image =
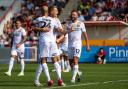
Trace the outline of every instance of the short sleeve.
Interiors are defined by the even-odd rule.
[[[56,23],[55,24],[56,30],[57,28],[62,29],[62,27],[61,23],[59,19],[56,19]]]
[[[24,28],[22,30],[22,35],[25,36],[26,36],[26,32]]]
[[[86,32],[85,24],[82,22],[81,25],[82,32]]]

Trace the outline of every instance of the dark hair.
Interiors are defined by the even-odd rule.
[[[71,11],[71,15],[74,11],[75,12],[78,14],[78,11],[74,9],[74,10]]]
[[[69,15],[71,21],[72,18],[72,13],[75,12],[78,14],[78,11],[74,9],[73,11],[72,9],[70,16]]]
[[[48,8],[50,9],[48,10],[49,12],[50,15],[51,10],[52,12],[54,8],[58,8],[56,6],[52,6]]]
[[[98,49],[101,50],[103,50],[103,48]]]

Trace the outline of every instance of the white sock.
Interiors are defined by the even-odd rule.
[[[78,75],[79,77],[81,73],[78,68]]]
[[[62,68],[60,69],[64,70],[64,59],[62,57],[61,62]]]
[[[48,67],[46,63],[43,63],[42,65],[42,69],[44,69],[44,72],[46,76],[48,81],[52,80],[51,79],[49,73]]]
[[[35,77],[35,82],[38,82],[39,84],[39,79],[42,71],[43,71],[42,65],[40,64],[39,64],[36,70]]]
[[[8,72],[11,73],[14,63],[14,59],[15,58],[11,57],[9,64]]]
[[[58,79],[61,79],[61,68],[58,62],[55,62],[54,65],[54,67],[56,71]]]
[[[72,80],[75,80],[76,76],[78,72],[78,65],[74,65],[73,70]]]
[[[69,61],[65,61],[66,70],[67,68],[69,70],[70,69],[70,65]]]
[[[61,60],[58,61],[58,62],[61,68]]]
[[[24,73],[25,64],[24,59],[22,59],[20,60],[21,66],[21,72]]]

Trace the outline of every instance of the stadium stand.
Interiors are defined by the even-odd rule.
[[[37,44],[37,39],[38,41],[37,34],[33,32],[29,32],[31,26],[31,22],[36,15],[40,15],[41,12],[39,8],[40,4],[44,4],[45,3],[49,5],[49,6],[56,5],[58,8],[61,14],[60,15],[61,18],[65,19],[67,19],[62,17],[65,16],[67,17],[69,15],[69,11],[71,11],[71,9],[76,8],[78,9],[79,15],[79,17],[81,20],[82,18],[85,23],[85,25],[87,28],[89,35],[90,42],[91,46],[107,46],[111,45],[124,46],[125,42],[121,40],[123,40],[124,37],[121,38],[122,34],[118,32],[122,29],[123,26],[127,26],[128,24],[124,22],[127,22],[127,18],[120,19],[122,15],[125,15],[126,18],[127,16],[128,5],[128,0],[119,0],[115,2],[115,0],[78,0],[78,5],[78,7],[76,7],[75,1],[77,1],[77,0],[75,0],[72,4],[71,2],[72,0],[33,0],[22,0],[21,5],[21,10],[18,11],[20,12],[15,13],[12,19],[5,24],[4,29],[4,34],[0,36],[0,43],[3,44],[3,42],[5,46],[8,47],[10,42],[10,36],[12,29],[13,31],[14,24],[13,24],[17,18],[19,19],[23,19],[24,21],[24,26],[25,28],[28,32],[29,38],[28,36],[28,41],[26,42],[27,46],[33,46]],[[114,35],[118,33],[117,32],[119,33],[119,37],[114,38],[114,40],[118,39],[122,41],[117,41],[116,40],[116,44],[112,43],[113,42],[107,40],[109,40],[109,37],[105,37],[105,38],[101,35],[101,37],[100,38],[92,37],[91,34],[96,32],[96,34],[98,34],[98,30],[100,33],[99,26],[101,29],[105,29],[103,31],[109,29],[110,33],[107,33],[112,35],[114,33],[111,33],[112,29],[115,29],[113,28],[111,29],[112,26],[115,26],[120,29],[115,32]],[[113,14],[113,11],[115,11],[119,4],[121,7],[122,14],[118,15],[120,16],[114,16],[118,14]],[[103,41],[106,40],[109,42],[107,42]],[[96,40],[94,40],[94,38],[98,39]],[[103,40],[101,40],[102,38],[103,37]],[[65,7],[66,5],[66,9]],[[103,16],[105,17],[102,17]],[[117,18],[118,17],[120,18]],[[117,44],[118,43],[120,44]]]
[[[4,41],[5,48],[6,47],[8,47],[10,42],[10,36],[12,31],[15,26],[15,24],[14,24],[16,20],[16,19],[20,19],[24,21],[23,22],[24,27],[27,31],[29,36],[28,38],[28,42],[26,42],[27,44],[32,45],[36,44],[37,38],[37,34],[33,32],[29,32],[31,27],[31,23],[33,19],[37,16],[41,15],[41,12],[40,5],[44,4],[48,4],[48,6],[56,5],[59,11],[59,15],[64,8],[68,2],[68,0],[54,0],[56,1],[52,0],[22,0],[21,4],[21,8],[18,12],[14,13],[14,15],[11,20],[8,20],[7,23],[5,23],[3,30],[3,32],[4,34],[0,36],[0,40],[2,41],[1,44],[3,44],[3,39]],[[10,7],[11,9],[13,4]],[[11,1],[15,1],[17,0],[13,0]],[[10,10],[9,8],[8,12]],[[5,15],[4,17],[2,19],[4,19]],[[1,23],[1,20],[0,21]]]
[[[78,0],[78,8],[77,8],[82,17],[86,20],[84,21],[91,21],[89,20],[94,21],[111,21],[115,20],[115,21],[119,20],[123,21],[128,22],[128,0]]]

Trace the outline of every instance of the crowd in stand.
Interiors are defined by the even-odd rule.
[[[41,11],[40,6],[44,4],[48,4],[48,6],[53,6],[53,5],[57,6],[57,7],[59,11],[59,15],[67,3],[69,1],[67,0],[22,0],[21,6],[21,10],[20,10],[16,13],[15,13],[13,17],[9,22],[8,20],[4,27],[4,32],[3,30],[4,35],[0,35],[0,45],[1,47],[6,46],[10,46],[11,39],[9,38],[11,38],[11,34],[13,30],[14,28],[15,30],[15,23],[17,19],[18,19],[22,20],[23,24],[22,22],[24,28],[25,28],[28,33],[28,41],[25,43],[30,45],[31,43],[32,45],[36,44],[37,41],[35,41],[39,38],[37,38],[37,34],[35,32],[31,31],[30,31],[33,19],[41,15]]]
[[[111,21],[115,20],[115,21],[119,20],[120,21],[124,21],[128,23],[128,0],[78,0],[78,8],[77,8],[79,12],[79,18],[80,20],[91,21],[89,20],[94,21]]]
[[[79,17],[78,19],[82,21],[116,21],[126,21],[124,22],[128,23],[128,0],[78,0],[78,8]],[[24,23],[23,24],[24,27],[27,31],[29,36],[28,39],[27,44],[36,44],[37,41],[35,40],[38,40],[36,32],[30,31],[31,25],[32,20],[37,17],[41,15],[41,12],[40,5],[44,4],[48,4],[48,6],[51,6],[56,5],[58,8],[60,14],[62,10],[63,10],[68,1],[69,0],[22,0],[21,6],[21,10],[20,10],[16,13],[15,13],[13,18],[5,24],[4,29],[4,35],[1,35],[0,38],[0,46],[3,47],[3,43],[5,46],[9,46],[11,35],[11,33],[15,27],[15,23],[16,19],[22,19]]]

